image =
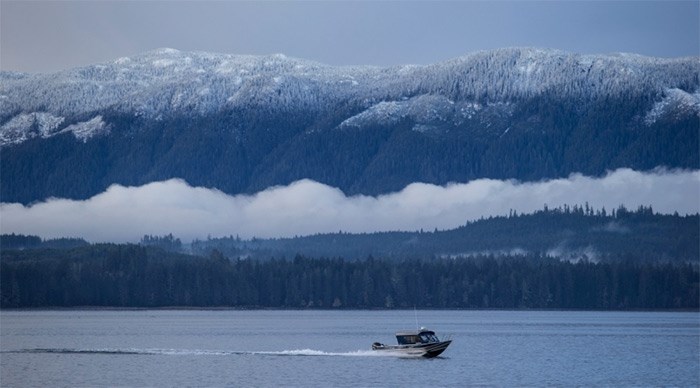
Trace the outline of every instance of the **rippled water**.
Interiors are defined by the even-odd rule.
[[[430,359],[403,358],[370,350],[372,342],[394,343],[393,332],[415,327],[416,317],[413,311],[1,311],[0,316],[0,383],[3,387],[22,386],[410,386],[521,385],[700,386],[700,313],[599,312],[421,311],[417,312],[417,322],[443,335],[451,334],[454,341],[441,357]]]

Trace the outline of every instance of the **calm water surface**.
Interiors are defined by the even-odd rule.
[[[488,385],[493,386],[700,386],[700,313],[598,312],[417,311],[418,324],[435,329],[438,335],[452,334],[454,341],[441,357],[433,359],[409,359],[377,354],[369,350],[372,342],[396,343],[393,334],[397,330],[414,328],[416,320],[413,311],[1,311],[0,316],[0,386],[5,387],[43,386],[440,386]]]

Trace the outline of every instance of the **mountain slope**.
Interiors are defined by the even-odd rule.
[[[621,207],[611,213],[575,206],[571,208],[546,209],[530,214],[512,214],[508,217],[493,217],[477,220],[451,230],[410,232],[342,233],[321,234],[291,238],[242,240],[231,236],[192,242],[192,250],[199,254],[208,254],[215,249],[229,257],[248,257],[263,259],[287,257],[291,258],[298,254],[313,257],[342,257],[348,259],[363,259],[369,256],[398,259],[439,257],[446,258],[474,257],[481,255],[508,256],[537,253],[565,260],[615,261],[625,259],[654,262],[699,262],[700,256],[697,247],[700,236],[700,218],[697,214],[684,216],[655,214],[651,208],[641,207],[634,212]]]
[[[337,67],[276,55],[255,57],[178,51],[163,49],[112,62],[50,74],[0,73],[1,201],[26,203],[51,197],[88,198],[113,183],[136,185],[178,177],[194,185],[218,188],[228,193],[252,192],[307,177],[337,187],[348,193],[376,194],[397,190],[416,180],[438,184],[484,177],[535,180],[579,172],[595,176],[620,166],[644,170],[661,166],[699,169],[698,144],[700,105],[698,58],[660,59],[629,55],[578,55],[558,51],[514,48],[475,53],[443,63],[425,66],[371,67]]]

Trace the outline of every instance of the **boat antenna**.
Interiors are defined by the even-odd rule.
[[[415,322],[416,328],[419,328],[418,323],[417,316],[417,312],[415,304],[414,305],[414,312]]]

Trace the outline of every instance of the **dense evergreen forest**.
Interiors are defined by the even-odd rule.
[[[102,192],[112,184],[135,186],[179,177],[194,186],[216,188],[228,194],[250,193],[308,178],[341,189],[344,193],[373,195],[398,191],[415,181],[441,185],[484,178],[532,181],[570,176],[573,172],[596,177],[623,166],[644,172],[658,167],[700,169],[697,91],[700,84],[697,58],[670,60],[622,56],[584,56],[547,50],[513,48],[483,52],[433,65],[389,68],[355,67],[338,68],[280,57],[248,57],[233,65],[230,57],[199,53],[147,53],[130,64],[108,63],[52,75],[4,74],[0,89],[8,98],[0,108],[0,176],[2,201],[27,204],[52,197],[84,199]],[[164,59],[187,66],[175,69],[151,66]],[[123,78],[124,73],[136,76],[139,82]],[[220,73],[221,66],[235,71]],[[523,72],[523,67],[540,70]]]
[[[361,260],[295,257],[291,260],[274,259],[263,261],[244,259],[228,260],[216,250],[206,258],[165,251],[153,246],[100,244],[68,249],[47,249],[3,250],[0,271],[0,306],[4,308],[100,306],[121,307],[173,307],[177,306],[255,308],[439,308],[572,309],[698,309],[700,296],[698,264],[642,263],[629,259],[606,263],[562,261],[537,255],[481,256],[457,259],[411,260],[379,260],[371,257]]]
[[[11,233],[13,234],[3,234],[0,238],[0,251],[10,249],[24,249],[47,248],[71,248],[90,245],[88,242],[81,238],[60,238],[43,240],[38,236],[17,234]]]
[[[660,215],[647,206],[631,211],[623,207],[595,210],[586,205],[542,210],[531,214],[517,214],[474,221],[454,230],[360,234],[337,233],[287,239],[245,240],[233,237],[195,241],[189,246],[173,235],[143,237],[139,244],[90,244],[79,237],[44,240],[37,236],[6,234],[0,237],[0,307],[65,307],[86,306],[141,307],[330,308],[492,308],[613,309],[698,309],[700,295],[699,252],[700,216]]]
[[[373,195],[398,191],[414,181],[442,185],[452,182],[466,182],[479,178],[534,180],[567,177],[573,172],[596,177],[623,166],[644,172],[659,167],[700,169],[697,149],[699,129],[697,115],[646,125],[639,117],[654,104],[649,100],[636,98],[597,102],[588,110],[579,113],[572,102],[543,99],[521,103],[513,112],[489,114],[487,108],[477,114],[489,116],[453,127],[442,123],[427,132],[414,130],[418,123],[409,119],[387,124],[372,124],[365,127],[342,130],[334,129],[346,116],[356,112],[352,107],[339,107],[345,116],[320,118],[297,112],[222,112],[208,117],[186,116],[154,121],[113,112],[100,112],[112,129],[111,136],[98,137],[85,144],[67,133],[46,139],[34,139],[3,149],[0,191],[4,201],[27,204],[53,197],[84,199],[104,191],[110,184],[137,186],[178,177],[195,186],[215,187],[229,194],[254,193],[275,185],[285,185],[300,179],[311,179],[340,189],[348,195],[363,194]],[[240,123],[247,123],[244,133],[239,129]]]
[[[513,212],[508,216],[491,217],[469,222],[459,228],[444,231],[388,232],[361,234],[335,233],[283,239],[259,239],[245,240],[232,236],[192,242],[193,253],[204,255],[215,249],[230,257],[250,257],[260,259],[279,257],[291,258],[298,254],[310,257],[343,257],[347,259],[363,259],[371,255],[376,257],[402,259],[408,258],[465,257],[481,254],[508,255],[515,253],[538,254],[569,260],[609,261],[627,257],[640,261],[700,262],[700,216],[696,214],[687,216],[658,214],[650,207],[643,206],[631,211],[622,206],[615,209],[594,209],[584,204],[557,208],[545,208],[532,214],[518,214]],[[172,238],[162,240],[163,247],[167,247]]]

